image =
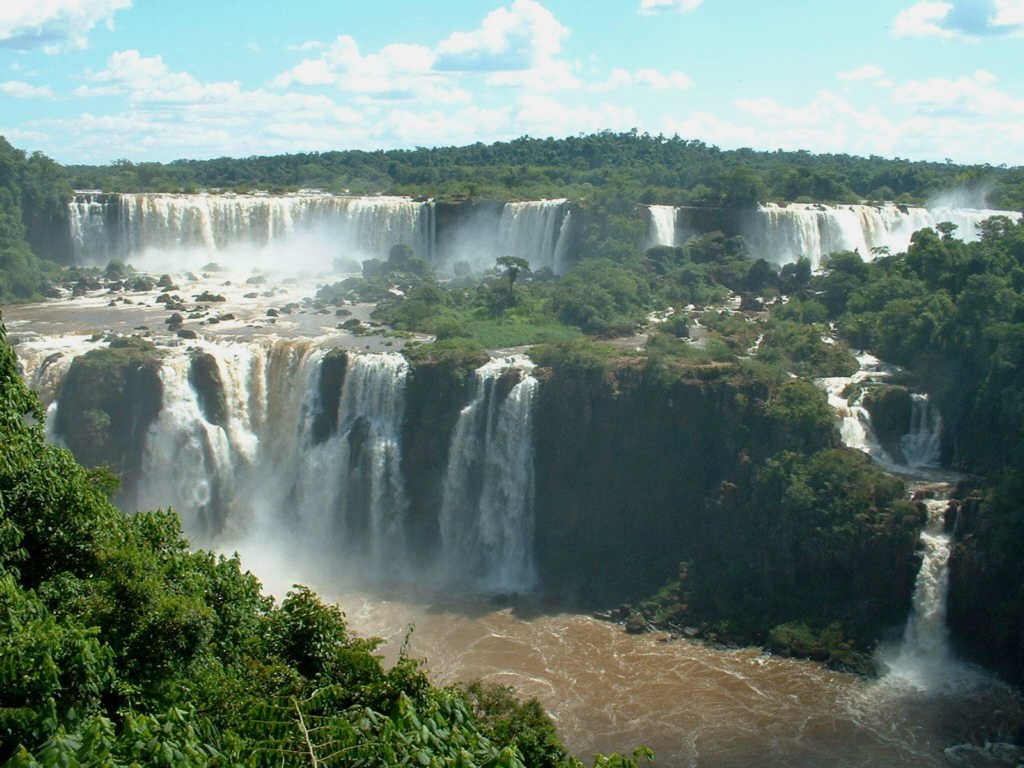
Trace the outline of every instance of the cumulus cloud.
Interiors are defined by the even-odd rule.
[[[894,90],[893,98],[896,103],[911,106],[918,115],[973,119],[978,117],[995,118],[1014,116],[1024,116],[1024,100],[1010,95],[996,86],[997,78],[987,70],[978,70],[972,75],[953,79],[941,78],[907,82]]]
[[[202,83],[191,74],[171,71],[160,55],[145,57],[136,50],[112,52],[107,61],[105,70],[87,75],[87,80],[97,85],[84,85],[75,90],[75,95],[84,97],[125,94],[134,101],[190,102],[228,99],[237,96],[242,90],[237,82]]]
[[[897,37],[932,37],[949,38],[956,37],[959,33],[945,27],[943,23],[953,7],[951,3],[926,0],[901,11],[897,15],[893,24],[893,34]]]
[[[1018,32],[1024,29],[1024,0],[995,0],[995,12],[991,19],[992,25],[996,27],[1013,28]]]
[[[533,0],[516,0],[510,6],[497,9],[486,16],[480,27],[469,32],[455,32],[439,44],[437,68],[443,71],[503,71],[531,69],[551,61],[560,53],[563,39],[570,33],[549,10]]]
[[[549,10],[533,0],[516,0],[511,5],[497,9],[486,16],[478,29],[467,32],[455,32],[437,46],[436,71],[463,74],[486,73],[486,85],[519,87],[534,91],[550,91],[576,89],[583,84],[577,74],[578,65],[561,58],[562,44],[570,33]]]
[[[50,99],[54,98],[54,94],[51,88],[47,86],[37,86],[21,81],[10,80],[12,81],[0,82],[0,93],[14,98],[27,99]]]
[[[693,87],[693,80],[686,74],[680,71],[664,72],[653,69],[640,69],[632,71],[616,67],[605,81],[591,85],[590,90],[597,92],[607,92],[623,88],[644,87],[659,90],[685,90]]]
[[[404,44],[390,44],[375,53],[362,54],[354,38],[345,34],[326,47],[318,58],[306,59],[273,79],[270,84],[276,88],[287,88],[295,84],[306,86],[332,86],[342,91],[387,99],[430,100],[436,102],[453,103],[465,101],[469,96],[442,74],[435,71],[436,54],[427,46]]]
[[[694,10],[701,5],[702,0],[641,0],[641,2],[639,10],[641,14],[650,15],[662,12],[672,11],[677,12],[689,12]]]
[[[99,23],[104,21],[110,26],[116,11],[131,7],[132,0],[7,0],[0,4],[0,47],[23,49],[41,48],[50,53],[55,53],[66,47],[84,48],[87,44],[89,32]]]
[[[549,91],[579,88],[582,84],[576,72],[577,65],[560,57],[562,42],[568,33],[551,12],[533,0],[516,0],[512,4],[489,13],[477,29],[452,33],[433,48],[421,45],[399,44],[388,45],[375,52],[363,54],[354,38],[344,34],[327,46],[311,41],[300,46],[303,51],[319,50],[316,58],[306,58],[270,81],[273,88],[287,88],[296,84],[309,87],[332,86],[347,92],[376,98],[413,100],[448,103],[465,103],[471,97],[459,83],[467,77],[482,76],[486,85],[498,87],[517,87],[535,91]]]
[[[974,42],[985,36],[1024,32],[1024,0],[957,0],[953,1],[925,0],[898,12],[893,24],[893,34],[897,37],[930,37],[944,39],[960,39]]]

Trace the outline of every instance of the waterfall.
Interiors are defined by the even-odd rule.
[[[923,228],[934,228],[939,222],[950,221],[958,226],[953,236],[972,242],[980,237],[980,223],[993,216],[1001,215],[1016,219],[1018,212],[980,209],[906,207],[889,204],[875,206],[862,204],[837,206],[795,203],[786,205],[763,204],[748,218],[744,233],[750,243],[752,254],[779,265],[795,262],[802,257],[810,258],[813,268],[819,268],[828,255],[841,251],[857,251],[866,260],[873,258],[872,249],[884,247],[895,253],[904,251],[909,247],[912,234]]]
[[[335,510],[333,524],[341,534],[340,543],[350,552],[360,552],[364,563],[378,579],[394,580],[405,560],[405,515],[407,506],[401,470],[401,430],[405,404],[405,385],[409,366],[401,355],[390,353],[373,355],[350,355],[339,405],[337,437],[315,450],[333,456],[338,465],[335,503],[326,508]],[[317,487],[325,483],[317,462],[304,463],[301,485],[315,498]],[[301,504],[305,514],[322,515],[324,511],[317,505]]]
[[[874,379],[883,378],[890,373],[877,358],[869,354],[862,354],[857,357],[859,368],[852,377],[831,377],[820,379],[818,384],[826,390],[829,404],[840,417],[840,438],[845,446],[867,453],[875,463],[890,469],[897,465],[882,446],[872,428],[870,414],[862,404],[864,392],[862,388],[855,386]],[[851,387],[856,387],[858,391],[851,399],[845,392]]]
[[[452,437],[440,516],[441,544],[441,566],[445,580],[479,585],[494,590],[525,590],[536,583],[532,552],[533,518],[532,402],[538,381],[531,375],[532,363],[520,357],[493,360],[476,370],[472,400],[461,412]],[[506,393],[501,385],[511,383],[507,377],[519,377]]]
[[[498,226],[498,251],[494,258],[506,255],[526,259],[534,271],[546,267],[557,273],[565,267],[566,253],[569,246],[569,228],[568,223],[570,212],[565,199],[507,203],[503,207]]]
[[[354,259],[385,258],[394,244],[406,244],[427,261],[433,258],[433,204],[400,197],[348,197],[317,193],[300,193],[284,196],[253,195],[169,194],[146,193],[113,195],[79,194],[69,203],[70,228],[77,263],[103,263],[112,257],[137,259],[148,251],[192,250],[203,254],[203,258],[224,258],[232,248],[244,247],[250,255],[251,249],[289,245],[289,259],[301,258],[311,250],[317,258],[304,260],[303,266],[329,268],[332,256]]]
[[[952,543],[950,535],[944,533],[944,514],[949,502],[946,498],[924,500],[928,516],[926,525],[920,535],[922,562],[915,583],[911,609],[900,645],[894,652],[890,651],[886,660],[891,681],[910,684],[915,687],[927,689],[938,686],[951,684],[956,676],[962,676],[967,671],[954,666],[949,643],[949,632],[946,622],[946,605],[949,579],[948,566]]]
[[[931,405],[926,394],[912,393],[911,398],[912,408],[910,430],[901,440],[901,448],[905,463],[911,467],[937,467],[940,459],[942,422],[938,409]]]
[[[931,499],[924,502],[928,512],[928,523],[920,535],[923,546],[923,562],[915,583],[912,612],[907,624],[903,640],[903,650],[919,657],[945,659],[948,655],[948,629],[946,625],[946,599],[948,588],[948,563],[951,547],[951,537],[943,532],[945,511],[948,505],[948,499]]]
[[[650,220],[649,225],[649,245],[654,246],[660,245],[673,246],[678,245],[676,226],[677,218],[679,211],[676,207],[663,205],[650,205],[648,208]]]
[[[233,344],[200,343],[197,350],[214,358],[226,408],[223,423],[212,421],[189,377],[190,354],[167,355],[160,373],[164,388],[163,406],[147,436],[137,502],[143,509],[169,504],[179,511],[186,531],[196,543],[215,545],[247,538],[259,547],[272,541],[304,556],[333,560],[343,556],[349,568],[380,582],[398,578],[405,551],[405,500],[400,462],[400,445],[407,363],[399,354],[349,354],[338,405],[336,431],[318,445],[313,439],[313,422],[318,410],[324,351],[304,342]]]

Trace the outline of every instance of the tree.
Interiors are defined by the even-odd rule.
[[[498,267],[503,268],[505,277],[509,280],[509,289],[512,289],[516,280],[521,272],[527,273],[531,271],[529,263],[527,260],[520,257],[506,255],[497,258],[496,263]]]

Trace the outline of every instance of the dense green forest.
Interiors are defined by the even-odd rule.
[[[0,302],[39,297],[45,292],[48,278],[58,275],[60,268],[46,260],[47,249],[46,234],[53,226],[66,226],[66,206],[71,194],[71,186],[64,169],[40,153],[27,156],[0,137]]]
[[[124,515],[108,500],[117,483],[106,471],[83,469],[68,452],[44,442],[41,405],[20,379],[15,356],[0,325],[0,766],[216,766],[407,765],[467,767],[579,766],[557,740],[553,724],[535,701],[518,702],[507,688],[482,684],[444,689],[431,686],[418,662],[404,654],[387,670],[374,653],[379,641],[353,636],[340,609],[324,603],[308,589],[296,586],[279,604],[261,593],[260,584],[237,560],[190,549],[173,511]],[[596,766],[635,767],[634,758],[597,757]]]
[[[610,191],[639,203],[746,205],[762,200],[853,202],[865,199],[917,202],[957,187],[982,194],[987,191],[990,205],[1015,210],[1024,207],[1024,170],[843,155],[817,155],[806,152],[723,150],[700,141],[630,132],[618,134],[609,132],[558,139],[523,138],[489,145],[381,151],[346,151],[198,161],[180,160],[165,164],[119,161],[109,166],[69,166],[66,173],[75,188],[114,192],[189,191],[212,188],[245,191],[255,188],[281,191],[312,187],[337,192],[369,193],[384,192],[451,199],[535,199],[543,197],[589,198]]]

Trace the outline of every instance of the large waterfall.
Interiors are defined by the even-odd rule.
[[[69,225],[76,263],[102,266],[114,257],[165,269],[169,255],[177,266],[195,269],[210,260],[230,263],[235,257],[244,261],[243,268],[327,270],[337,261],[350,264],[370,258],[386,258],[393,245],[408,244],[418,256],[436,264],[466,260],[479,269],[491,268],[498,257],[508,255],[526,259],[534,270],[547,267],[559,275],[572,264],[573,215],[567,199],[497,203],[492,217],[457,216],[445,220],[452,230],[441,239],[454,244],[450,252],[439,253],[438,220],[435,203],[391,196],[350,197],[311,192],[276,196],[257,194],[109,194],[81,192],[69,204]],[[195,256],[182,264],[182,253]]]
[[[546,267],[559,274],[565,270],[571,218],[571,213],[565,199],[508,203],[504,204],[499,224],[497,256],[509,255],[527,260],[534,270]]]
[[[1017,218],[1017,212],[979,209],[925,208],[891,205],[861,205],[827,206],[816,204],[791,204],[784,206],[769,204],[761,206],[749,219],[744,234],[748,239],[753,255],[780,265],[797,261],[801,257],[810,258],[813,268],[818,268],[829,254],[841,251],[858,251],[867,261],[873,257],[872,249],[887,248],[893,253],[905,251],[909,247],[912,233],[924,228],[933,228],[941,222],[950,222],[958,226],[954,236],[966,241],[979,239],[981,222],[993,216],[999,215]]]
[[[458,568],[457,580],[470,580],[494,589],[519,590],[531,588],[536,580],[533,562],[533,505],[532,400],[538,382],[530,373],[533,364],[520,357],[493,360],[476,371],[472,401],[461,411],[451,442],[440,520],[444,569]]]
[[[307,343],[276,342],[246,344],[202,344],[199,352],[168,354],[162,366],[163,406],[147,437],[137,502],[142,509],[168,503],[180,511],[187,532],[199,543],[232,542],[244,537],[276,541],[311,556],[334,556],[381,582],[402,577],[406,505],[401,468],[400,444],[407,362],[398,354],[345,354],[344,382],[329,402],[320,402],[326,352]],[[203,367],[216,372],[203,385],[196,377],[197,354],[202,356]],[[325,406],[337,410],[324,415]]]
[[[331,350],[308,340],[200,341],[163,349],[159,364],[160,408],[144,436],[141,463],[123,503],[132,510],[173,506],[192,542],[201,546],[244,549],[275,563],[300,558],[308,573],[340,583],[371,585],[406,583],[430,573],[435,586],[475,590],[525,591],[535,586],[533,507],[534,488],[532,406],[538,382],[531,374],[534,365],[522,355],[496,358],[475,371],[467,398],[448,438],[447,465],[431,472],[439,492],[436,504],[418,510],[423,520],[410,520],[409,473],[417,468],[402,466],[409,364],[401,354]],[[59,389],[73,356],[40,345],[22,347],[26,377],[55,399],[52,409],[60,408]]]
[[[873,205],[859,204],[833,206],[818,204],[794,203],[789,205],[767,204],[740,216],[737,230],[747,239],[752,255],[778,265],[795,262],[802,257],[808,257],[817,269],[828,255],[841,251],[858,251],[865,260],[873,259],[872,249],[887,248],[893,253],[906,251],[913,233],[924,228],[933,228],[941,222],[950,222],[958,226],[953,235],[968,242],[980,238],[982,222],[993,216],[1020,217],[1016,211],[943,207],[910,207],[892,204]],[[651,245],[677,245],[686,240],[682,225],[684,209],[651,204],[648,208],[648,240]]]
[[[114,195],[79,193],[69,205],[70,225],[77,263],[104,263],[111,258],[135,258],[153,250],[192,249],[206,253],[209,258],[239,246],[263,248],[291,243],[290,258],[300,257],[314,242],[331,257],[349,259],[386,258],[392,245],[405,244],[427,260],[432,258],[434,220],[432,203],[400,197],[352,197],[315,193],[301,193],[284,196],[220,194],[130,194]],[[331,267],[330,258],[324,264],[307,266]]]

